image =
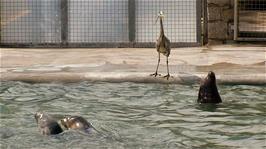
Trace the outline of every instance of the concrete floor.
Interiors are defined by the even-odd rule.
[[[164,83],[196,83],[211,70],[215,72],[217,76],[218,83],[233,84],[266,84],[266,72],[265,68],[266,58],[266,47],[262,46],[246,45],[227,45],[223,46],[204,47],[188,48],[180,48],[172,49],[169,59],[170,73],[173,76],[168,80],[159,77],[155,78],[148,75],[154,73],[157,63],[157,59],[158,55],[155,48],[143,49],[145,48],[125,48],[79,49],[39,49],[1,48],[0,56],[1,58],[1,80],[11,80],[33,82],[65,82],[88,81],[96,81],[123,82],[128,81],[145,83],[149,82]],[[158,71],[163,75],[166,75],[166,58],[161,55],[161,64]]]

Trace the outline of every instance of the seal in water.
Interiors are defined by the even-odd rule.
[[[62,129],[60,126],[57,121],[52,118],[52,117],[45,113],[41,112],[37,112],[35,115],[35,118],[37,123],[40,130],[43,135],[51,135],[58,134],[64,131]]]
[[[218,91],[216,84],[216,80],[215,73],[211,71],[210,71],[204,80],[202,80],[199,91],[198,96],[198,98],[197,102],[200,103],[218,103],[222,102],[221,98]]]
[[[89,132],[90,128],[94,128],[93,127],[87,120],[80,116],[67,116],[61,120],[61,124],[67,129],[75,129],[84,130],[88,132]]]

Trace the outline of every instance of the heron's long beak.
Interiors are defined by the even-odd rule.
[[[155,22],[155,24],[156,24],[159,18],[159,16],[158,16]]]

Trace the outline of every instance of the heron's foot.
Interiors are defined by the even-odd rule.
[[[155,76],[153,77],[160,76],[162,75],[160,74],[159,74],[156,72],[152,74],[149,75],[151,76]]]
[[[168,80],[169,80],[170,76],[171,78],[170,74],[168,74],[162,77],[165,78]]]

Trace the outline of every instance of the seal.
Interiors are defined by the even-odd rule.
[[[58,134],[62,132],[63,132],[63,131],[59,124],[54,118],[47,114],[42,112],[37,112],[34,116],[35,118],[40,131],[43,135],[53,135]]]
[[[83,130],[89,132],[90,129],[94,127],[87,121],[87,120],[80,116],[66,116],[66,117],[60,120],[61,124],[67,129],[74,129]]]
[[[216,81],[215,73],[211,71],[207,73],[209,74],[201,81],[201,82],[198,95],[198,99],[197,102],[200,103],[221,103],[222,101],[217,88]]]

